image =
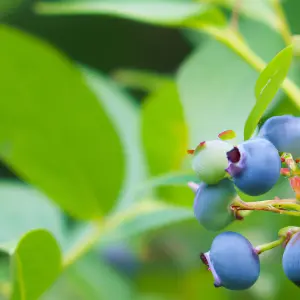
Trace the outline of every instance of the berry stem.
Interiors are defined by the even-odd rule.
[[[291,31],[288,24],[286,16],[281,3],[280,0],[272,0],[271,3],[278,18],[277,26],[286,44],[286,45],[290,45],[292,42],[292,36]]]
[[[300,206],[299,202],[295,199],[281,199],[269,200],[250,202],[246,202],[242,200],[238,197],[236,197],[232,204],[232,208],[238,211],[241,210],[249,210],[264,211],[268,211],[276,213],[289,215],[294,216],[300,216]]]
[[[285,161],[285,163],[290,171],[291,175],[299,175],[300,173],[300,169],[297,164],[293,158],[291,154],[287,153],[284,153],[282,156],[282,157]]]
[[[287,238],[287,237],[296,233],[300,231],[300,227],[292,226],[289,226],[285,227],[279,230],[278,235],[279,237],[283,237]]]
[[[278,233],[279,238],[276,240],[269,243],[263,244],[256,247],[255,249],[257,253],[257,254],[261,254],[261,253],[272,249],[280,245],[286,246],[286,245],[291,238],[295,233],[300,231],[300,227],[289,226],[281,229]]]
[[[272,249],[280,245],[285,241],[285,236],[284,238],[283,236],[278,239],[274,241],[260,245],[256,247],[255,248],[255,249],[258,255],[259,254],[260,254],[264,252]]]

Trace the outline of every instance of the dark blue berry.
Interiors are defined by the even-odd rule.
[[[265,122],[261,128],[259,132],[258,136],[264,138],[268,140],[276,147],[279,152],[286,152],[291,154],[295,158],[300,158],[300,117],[295,117],[291,115],[284,115],[282,116],[276,116],[272,117]]]
[[[214,285],[217,287],[224,287],[231,290],[244,290],[250,288],[258,279],[260,272],[260,261],[257,253],[250,242],[245,237],[238,233],[232,232],[225,232],[218,235],[213,241],[210,251],[201,256],[203,262],[208,266],[212,273],[214,278]]]
[[[202,226],[209,230],[213,230],[217,231],[223,229],[235,219],[234,215],[230,208],[231,201],[233,201],[237,194],[233,184],[229,179],[224,179],[217,184],[213,185],[208,185],[204,183],[201,183],[196,193],[194,204],[194,212],[195,216],[199,222]]]
[[[246,194],[253,196],[257,196],[268,192],[277,182],[280,176],[281,160],[277,150],[270,141],[261,138],[255,138],[242,143],[227,153],[229,165],[226,171],[232,176],[235,186]]]
[[[296,232],[288,243],[285,249],[282,260],[282,263],[285,275],[296,285],[300,288],[300,232],[297,233]]]

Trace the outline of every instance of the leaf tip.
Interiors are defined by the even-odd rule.
[[[236,133],[232,130],[227,130],[222,132],[217,136],[222,140],[227,140],[234,139],[236,137]]]

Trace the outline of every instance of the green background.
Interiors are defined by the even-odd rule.
[[[213,2],[226,23],[230,18],[232,1],[146,0],[133,1],[127,0],[93,1],[141,9],[146,16],[139,20],[132,15],[115,15],[94,9],[93,13],[47,14],[35,9],[40,1],[22,0],[4,0],[0,6],[0,150],[1,155],[0,182],[0,245],[3,250],[0,260],[0,293],[3,299],[87,300],[99,299],[176,300],[182,299],[235,300],[298,298],[299,290],[285,278],[281,264],[282,248],[272,250],[261,255],[261,275],[256,284],[248,291],[234,292],[214,288],[211,275],[200,262],[199,253],[207,250],[217,233],[205,231],[194,218],[192,208],[194,195],[184,183],[193,177],[186,150],[194,147],[201,141],[215,139],[220,132],[229,129],[236,130],[238,142],[243,140],[245,122],[255,102],[255,85],[259,74],[227,46],[201,32],[188,29],[180,22],[170,21],[171,16],[184,16],[185,10],[180,5],[190,5],[186,11],[197,11],[204,22],[220,25],[224,20],[216,12],[206,15],[206,8],[198,12],[197,5],[202,2]],[[268,63],[285,46],[282,38],[276,30],[274,13],[269,1],[245,1],[246,5],[239,16],[239,29],[252,49]],[[231,224],[225,229],[241,232],[255,245],[274,240],[280,227],[300,224],[298,218],[261,212],[253,212],[244,221]],[[99,237],[87,253],[66,268],[62,261],[72,249],[85,244],[93,229],[90,222],[100,220],[109,225],[101,230]],[[264,114],[263,120],[273,115],[288,113],[299,115],[299,110],[280,89]],[[300,34],[300,1],[286,0],[283,4],[292,33]],[[287,181],[282,179],[273,190],[257,200],[294,196]],[[299,57],[294,56],[288,77],[300,84]],[[73,0],[49,1],[45,4],[72,4]],[[163,2],[168,6],[167,10],[156,5]],[[165,16],[157,22],[157,15]]]

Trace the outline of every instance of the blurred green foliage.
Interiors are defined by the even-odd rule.
[[[214,288],[211,276],[200,262],[198,253],[208,250],[215,233],[205,231],[192,216],[193,194],[185,185],[194,178],[186,151],[204,140],[215,139],[220,132],[231,128],[237,132],[237,141],[243,141],[244,125],[255,103],[255,82],[268,82],[272,74],[257,74],[288,42],[289,33],[278,7],[270,0],[255,1],[243,0],[238,9],[234,0],[97,0],[89,1],[77,0],[43,1],[20,0],[0,2],[0,153],[1,157],[0,206],[0,289],[1,299],[27,300],[42,299],[122,299],[152,300],[187,299],[268,299],[297,298],[298,289],[284,277],[281,265],[281,248],[262,254],[262,273],[256,285],[243,293]],[[253,211],[243,222],[235,222],[225,229],[242,232],[255,245],[274,240],[280,227],[300,224],[297,218]],[[286,61],[279,61],[276,67],[283,74],[270,88],[268,97],[258,99],[260,123],[273,115],[289,113],[300,115],[297,88],[291,92],[289,84],[278,91],[289,65],[290,55]],[[125,244],[132,254],[138,267],[136,272],[124,272],[121,265],[111,263],[102,251]],[[287,0],[282,3],[292,34],[300,34],[299,1]],[[287,181],[282,179],[271,192],[259,197],[250,197],[241,194],[242,199],[249,201],[294,196]],[[294,53],[288,77],[300,85],[299,58]],[[232,10],[237,11],[238,28],[232,28]],[[259,118],[249,118],[254,125],[249,132],[250,136]]]

